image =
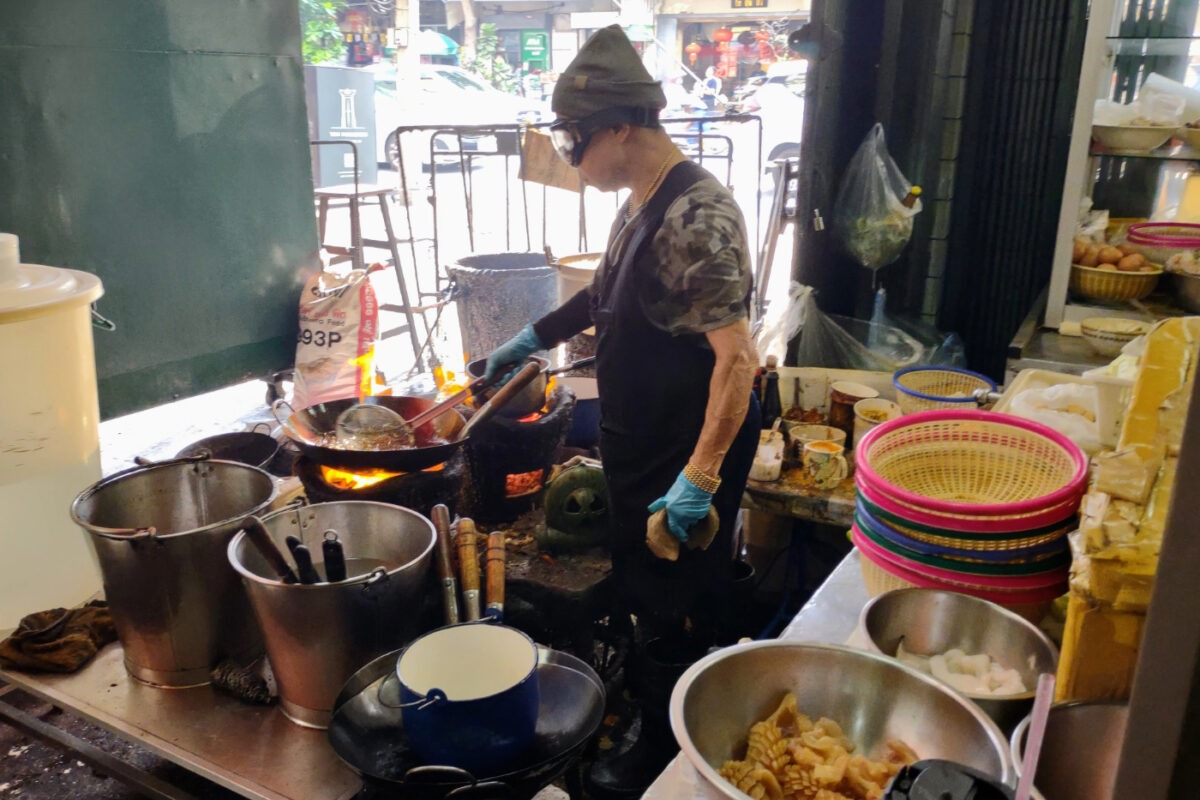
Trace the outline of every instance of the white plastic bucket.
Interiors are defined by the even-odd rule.
[[[68,512],[75,495],[101,477],[98,434],[99,414],[90,304],[104,293],[99,278],[88,273],[20,262],[18,238],[11,234],[0,234],[0,374],[5,390],[0,393],[0,513],[4,526],[4,557],[0,559],[0,630],[15,627],[22,616],[36,611],[79,604],[100,590],[101,580],[98,564],[83,532],[72,521]]]
[[[559,259],[553,264],[558,274],[557,293],[559,306],[580,291],[590,285],[603,255],[597,252],[567,256]],[[590,327],[582,332],[590,337],[595,335],[595,327]]]

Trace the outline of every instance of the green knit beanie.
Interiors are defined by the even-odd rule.
[[[644,66],[639,55],[620,26],[614,24],[598,31],[588,39],[573,60],[557,80],[552,99],[552,109],[560,118],[578,119],[609,108],[630,107],[660,110],[666,106],[666,99],[660,83],[654,80]]]

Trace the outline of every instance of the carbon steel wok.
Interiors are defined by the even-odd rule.
[[[345,398],[315,405],[296,411],[284,401],[278,399],[273,407],[285,433],[307,457],[319,464],[346,470],[370,469],[374,468],[399,471],[417,471],[447,461],[466,441],[462,435],[465,422],[457,410],[450,410],[414,430],[416,447],[378,450],[355,450],[332,446],[326,442],[334,440],[337,417],[348,408],[361,402],[358,398]],[[365,401],[387,407],[409,420],[437,403],[432,399],[404,396],[374,396]],[[279,408],[287,408],[292,412],[284,419],[279,413]]]
[[[328,737],[337,755],[365,780],[368,797],[438,800],[445,798],[530,798],[562,773],[597,731],[604,714],[604,689],[596,673],[584,662],[568,654],[539,646],[538,681],[541,695],[535,740],[529,752],[501,774],[475,776],[456,768],[421,764],[407,747],[399,708],[389,707],[399,701],[395,681],[384,683],[389,675],[394,676],[399,650],[380,656],[361,668],[346,684],[335,701]],[[389,688],[394,696],[388,700]]]
[[[305,455],[322,465],[348,470],[373,469],[416,471],[444,462],[467,440],[473,428],[484,422],[513,399],[541,373],[540,365],[529,363],[509,380],[465,423],[449,400],[445,403],[414,397],[373,396],[361,399],[347,398],[327,402],[296,411],[282,399],[275,402],[272,408],[286,435],[294,441]],[[386,407],[408,420],[437,405],[443,411],[412,431],[417,446],[399,446],[392,448],[354,449],[338,446],[338,417],[350,407],[364,404],[374,404]],[[292,412],[285,420],[278,415],[281,407],[288,407]]]

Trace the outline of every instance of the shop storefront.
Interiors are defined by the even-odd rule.
[[[720,92],[730,97],[749,80],[766,74],[771,65],[788,57],[787,36],[804,25],[810,18],[810,3],[805,0],[790,3],[791,8],[772,8],[769,0],[707,0],[690,4],[685,10],[671,4],[656,19],[657,38],[668,50],[671,64],[664,64],[660,72],[666,77],[678,77],[689,91],[697,79],[703,79],[710,66],[721,83]]]

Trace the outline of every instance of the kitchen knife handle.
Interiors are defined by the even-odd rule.
[[[339,582],[345,580],[347,575],[343,545],[334,531],[330,530],[325,533],[322,543],[322,548],[326,579],[330,583]]]
[[[486,617],[502,620],[504,603],[506,552],[505,534],[501,531],[494,531],[488,535],[486,553],[486,598],[487,604],[485,613]]]
[[[310,551],[305,545],[301,544],[293,548],[293,556],[296,562],[301,584],[315,584],[321,582],[321,577],[314,567]]]
[[[481,616],[480,601],[480,571],[476,541],[477,535],[473,521],[467,518],[459,519],[456,541],[458,552],[461,582],[464,600],[465,618],[468,621],[478,620]]]
[[[251,515],[243,520],[242,525],[251,543],[263,557],[277,577],[285,583],[293,584],[298,582],[297,576],[288,564],[285,558],[257,516]]]
[[[449,625],[457,624],[461,619],[459,610],[457,581],[453,568],[451,549],[450,516],[447,505],[437,504],[431,510],[431,516],[436,532],[436,559],[439,579],[442,586],[445,622]]]

